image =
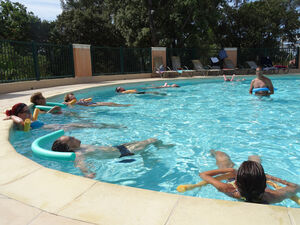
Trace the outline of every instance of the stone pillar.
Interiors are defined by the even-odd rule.
[[[166,69],[166,47],[153,47],[151,48],[152,54],[152,72],[155,72],[155,66],[158,66],[156,65],[155,65],[157,62],[162,61],[162,63]],[[157,65],[159,66],[161,65]]]
[[[73,44],[73,49],[74,65],[75,77],[88,77],[92,76],[92,67],[91,60],[90,45],[77,44]]]
[[[233,47],[231,48],[224,48],[224,49],[226,52],[228,56],[227,60],[228,59],[230,59],[233,63],[235,66],[236,68],[237,64],[237,48]]]

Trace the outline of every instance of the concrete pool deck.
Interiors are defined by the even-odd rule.
[[[300,209],[275,206],[254,204],[183,196],[105,183],[46,168],[17,153],[8,141],[12,121],[3,121],[4,116],[1,112],[0,121],[0,139],[1,143],[0,158],[0,224],[13,224],[20,225],[24,224],[37,225],[69,224],[80,225],[90,224],[121,225],[171,225],[217,224],[230,225],[234,224],[257,225],[273,224],[300,225]],[[162,79],[141,79],[114,81],[63,86],[10,93],[0,95],[0,110],[3,112],[17,102],[29,103],[30,94],[41,90],[44,96],[49,97],[72,91],[99,86],[113,85],[121,83],[130,83],[161,80]]]

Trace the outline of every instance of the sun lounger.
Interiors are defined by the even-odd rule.
[[[186,66],[182,66],[181,64],[180,57],[178,56],[172,56],[171,58],[172,62],[172,66],[173,70],[179,71],[177,72],[180,73],[181,76],[193,76],[195,71],[196,70],[191,70]]]

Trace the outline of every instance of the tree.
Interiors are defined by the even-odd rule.
[[[209,42],[207,38],[212,33],[207,31],[209,27],[216,24],[219,17],[220,3],[224,0],[171,0],[167,1],[159,0],[154,1],[146,0],[125,0],[121,1],[115,0],[104,0],[107,6],[114,19],[114,24],[125,39],[128,46],[153,46],[182,47],[200,45],[204,44],[201,41]]]
[[[282,38],[295,44],[300,26],[299,15],[300,15],[294,7],[290,7],[291,5],[286,0],[269,0],[267,1],[260,1],[245,3],[239,8],[233,8],[226,4],[223,5],[223,14],[218,26],[214,27],[214,31],[216,39],[215,41],[226,46],[241,47],[251,47],[255,48],[260,47],[273,47],[271,48],[278,47]]]
[[[101,0],[81,0],[77,1],[71,0],[62,0],[61,3],[63,11],[61,15],[59,15],[51,35],[51,40],[60,43],[76,43],[91,44],[105,46],[119,46],[123,44],[123,40],[121,36],[114,27],[111,15],[105,10],[105,6]]]
[[[46,21],[40,22],[42,21],[31,12],[27,12],[26,7],[19,3],[13,3],[8,0],[0,1],[0,19],[1,23],[0,30],[0,38],[5,39],[25,41],[33,40],[40,41],[47,41],[50,28],[50,24]]]

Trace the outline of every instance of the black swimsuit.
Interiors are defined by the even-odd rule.
[[[134,155],[134,153],[130,152],[130,151],[127,147],[123,145],[118,145],[120,146],[116,146],[116,147],[120,152],[121,153],[120,158],[126,156]]]

